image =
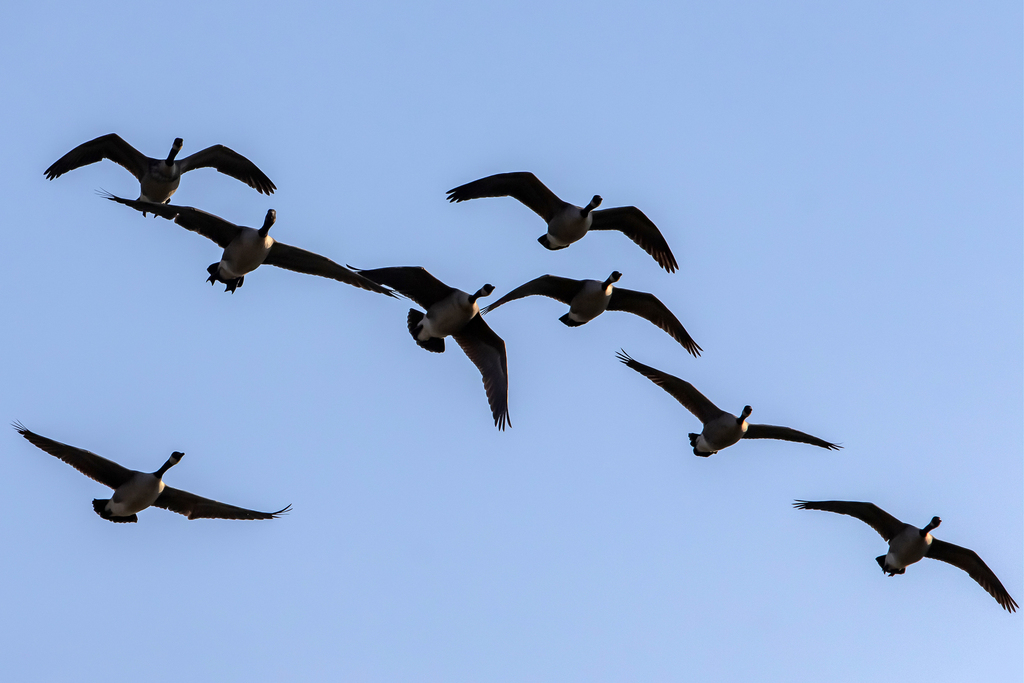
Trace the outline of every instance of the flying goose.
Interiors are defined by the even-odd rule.
[[[703,395],[690,383],[661,371],[637,362],[622,350],[616,355],[620,361],[660,386],[674,397],[704,424],[701,434],[689,433],[689,439],[695,455],[706,457],[736,443],[741,439],[776,439],[810,444],[831,450],[839,450],[841,446],[790,428],[770,425],[748,424],[746,420],[752,412],[751,406],[745,406],[740,417],[722,411]]]
[[[276,220],[276,211],[272,209],[267,212],[263,226],[257,229],[235,225],[219,217],[194,208],[136,200],[130,200],[106,194],[106,198],[143,212],[150,211],[212,240],[224,249],[222,259],[207,268],[211,285],[218,281],[226,284],[226,291],[234,292],[236,288],[242,286],[245,275],[263,264],[274,265],[285,269],[332,279],[364,289],[390,296],[395,294],[376,283],[320,255],[275,241],[268,233]]]
[[[636,207],[621,207],[604,210],[595,210],[603,200],[598,194],[584,207],[575,206],[560,199],[531,172],[514,172],[493,175],[459,186],[447,192],[449,202],[460,202],[477,198],[510,196],[520,201],[544,219],[548,227],[548,232],[537,240],[548,250],[562,249],[582,238],[590,230],[617,230],[622,232],[652,256],[662,268],[671,273],[677,269],[677,263],[663,235],[650,219]]]
[[[425,314],[415,309],[409,309],[407,321],[409,331],[418,345],[431,352],[443,353],[445,349],[444,337],[451,335],[480,371],[495,424],[500,431],[510,424],[508,405],[508,375],[505,343],[486,323],[480,315],[477,300],[492,293],[495,287],[487,283],[472,295],[444,284],[421,267],[389,267],[377,269],[355,271],[373,281],[392,288],[427,310]]]
[[[935,515],[927,526],[920,529],[900,521],[872,503],[845,501],[795,501],[794,508],[801,509],[829,511],[854,517],[874,528],[890,546],[887,554],[877,557],[876,561],[885,573],[891,576],[905,573],[905,568],[926,557],[942,561],[964,570],[1006,610],[1012,614],[1018,607],[996,576],[974,551],[933,538],[929,532],[940,525],[941,519]]]
[[[533,295],[540,295],[552,298],[570,306],[570,311],[558,319],[569,327],[580,326],[594,319],[606,310],[630,312],[651,322],[669,334],[694,356],[700,356],[701,349],[692,339],[683,326],[667,307],[652,294],[612,287],[621,277],[621,273],[615,270],[604,282],[593,280],[576,280],[550,275],[541,276],[513,290],[482,310],[486,314],[507,302]]]
[[[175,159],[184,144],[182,138],[176,138],[166,159],[147,158],[116,134],[111,133],[82,144],[72,150],[51,165],[44,173],[48,179],[52,180],[72,170],[107,158],[131,172],[141,183],[140,200],[166,204],[178,188],[181,175],[196,168],[210,167],[245,183],[259,192],[270,195],[277,187],[258,167],[245,157],[222,145],[214,145],[177,161]]]
[[[131,470],[86,450],[61,443],[34,433],[16,421],[13,427],[33,445],[65,462],[90,478],[115,490],[110,499],[95,499],[92,506],[99,516],[112,522],[133,523],[138,521],[137,513],[153,505],[184,515],[190,519],[207,518],[250,520],[273,519],[289,511],[290,505],[275,512],[263,512],[242,508],[205,498],[164,485],[162,478],[166,472],[180,461],[185,453],[175,451],[157,471],[148,473]]]

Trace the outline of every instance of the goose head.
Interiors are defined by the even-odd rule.
[[[165,161],[166,165],[171,166],[174,162],[175,158],[182,148],[183,146],[183,138],[176,138],[174,142],[166,160]]]
[[[611,285],[616,282],[618,282],[622,275],[619,271],[613,271],[602,285],[606,289]]]
[[[266,237],[270,229],[276,221],[276,210],[271,209],[267,212],[263,226],[258,230],[260,237]]]
[[[177,464],[184,455],[185,453],[174,451],[162,467],[153,474],[159,479],[172,467]]]
[[[749,417],[752,412],[752,407],[748,405],[744,407],[744,408],[741,414],[737,419],[737,423],[741,424]]]
[[[469,297],[470,305],[476,302],[478,298],[489,296],[494,290],[494,286],[490,284],[486,284],[477,291],[477,292]]]
[[[594,196],[588,205],[581,210],[581,217],[587,217],[591,211],[598,207],[602,202],[602,197],[598,195],[594,195]]]
[[[941,520],[938,516],[934,516],[927,526],[920,530],[921,537],[925,537],[931,530],[938,527],[941,523]]]

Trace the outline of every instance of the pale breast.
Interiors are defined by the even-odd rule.
[[[254,270],[263,263],[274,242],[270,236],[261,237],[256,229],[248,228],[242,228],[239,233],[224,251],[221,262],[221,276],[229,279],[240,277]]]
[[[423,328],[431,337],[445,337],[460,331],[479,311],[479,305],[475,302],[470,303],[468,294],[460,290],[455,290],[452,294],[431,306],[422,322]]]
[[[133,477],[116,489],[108,506],[111,513],[117,516],[129,516],[149,507],[156,501],[165,486],[162,480],[152,474],[142,473],[136,473]]]
[[[743,430],[734,415],[725,414],[705,424],[702,434],[709,445],[713,446],[714,450],[721,450],[738,442],[743,437]]]
[[[580,214],[582,208],[571,205],[567,205],[564,209],[556,214],[548,224],[548,240],[554,247],[563,247],[581,239],[588,231],[592,222],[592,213],[584,217]]]
[[[595,318],[606,310],[611,296],[611,286],[605,289],[602,282],[591,280],[585,280],[580,291],[572,300],[570,306],[570,318],[578,322],[586,322]]]

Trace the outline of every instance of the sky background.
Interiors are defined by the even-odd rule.
[[[792,510],[793,499],[871,501],[917,527],[941,515],[936,537],[977,550],[1018,602],[1024,601],[1024,278],[1022,274],[1022,10],[1020,2],[501,3],[77,3],[11,3],[2,10],[5,235],[0,418],[148,472],[178,449],[187,455],[166,477],[170,485],[247,508],[295,510],[275,522],[194,521],[154,508],[132,526],[103,522],[90,505],[110,492],[8,431],[0,436],[4,547],[0,660],[10,680],[91,681],[122,674],[158,681],[874,680],[1020,681],[1024,671],[1024,627],[960,570],[928,559],[889,579],[873,561],[887,546],[871,528],[848,516]],[[486,319],[507,344],[512,429],[494,429],[478,372],[454,343],[442,357],[416,347],[405,328],[409,304],[323,279],[262,267],[232,296],[204,281],[221,252],[211,241],[95,196],[98,188],[135,199],[138,182],[108,161],[47,181],[42,171],[74,146],[112,131],[154,158],[184,137],[183,156],[220,142],[251,158],[279,187],[270,198],[210,169],[187,174],[173,200],[254,227],[275,207],[275,238],[363,268],[421,264],[446,283],[470,291],[492,282],[496,297],[541,274],[600,279],[619,269],[622,287],[656,293],[705,350],[698,360],[642,318],[611,312],[578,329],[558,323],[565,306],[539,296],[507,304]],[[639,206],[664,232],[681,266],[671,276],[621,234],[599,232],[557,253],[539,247],[544,222],[512,198],[447,204],[444,191],[488,174],[529,169],[566,201]],[[614,359],[620,347],[640,361],[688,380],[726,411],[753,405],[752,421],[792,426],[846,446],[838,453],[786,442],[743,442],[708,459],[693,457],[685,436],[700,424],[665,392]]]

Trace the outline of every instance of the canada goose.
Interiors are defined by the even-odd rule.
[[[431,352],[443,353],[445,349],[444,337],[451,335],[480,371],[495,424],[502,431],[510,421],[508,407],[508,375],[505,343],[485,322],[479,314],[478,299],[491,294],[495,288],[487,283],[472,295],[444,284],[421,267],[388,267],[357,272],[375,282],[392,288],[426,309],[426,313],[410,308],[407,319],[409,332],[419,346]]]
[[[617,355],[620,361],[663,388],[699,419],[704,425],[701,434],[689,433],[689,439],[695,455],[706,457],[736,443],[741,439],[776,439],[810,444],[831,450],[839,450],[841,446],[790,428],[770,425],[749,424],[745,421],[752,411],[751,406],[745,406],[740,417],[722,411],[703,395],[690,383],[661,371],[639,363],[621,350]]]
[[[617,230],[622,232],[652,256],[662,268],[671,273],[677,269],[677,263],[663,235],[651,220],[636,207],[621,207],[604,210],[595,210],[603,200],[598,194],[584,207],[575,206],[560,199],[531,172],[514,172],[492,175],[460,186],[448,191],[448,201],[459,202],[477,198],[510,196],[517,199],[543,218],[548,226],[548,232],[537,240],[549,250],[562,249],[582,238],[590,230]]]
[[[276,220],[276,211],[272,209],[267,212],[263,226],[257,229],[235,225],[221,218],[195,208],[125,199],[106,193],[106,198],[143,212],[150,211],[212,240],[224,249],[222,259],[207,268],[211,285],[218,281],[226,284],[226,291],[234,292],[236,288],[242,286],[245,275],[263,264],[273,265],[297,272],[329,278],[364,289],[390,296],[395,294],[376,283],[320,255],[275,241],[268,233]]]
[[[92,479],[115,490],[110,499],[94,499],[92,508],[104,519],[118,523],[138,522],[137,513],[153,505],[184,515],[190,519],[207,518],[250,520],[271,519],[290,511],[291,505],[275,512],[263,512],[241,508],[191,494],[165,485],[162,479],[167,470],[178,463],[185,454],[175,451],[156,472],[148,473],[131,470],[86,450],[64,444],[36,434],[16,422],[13,427],[32,444],[68,464]]]
[[[871,503],[846,501],[798,501],[794,502],[794,508],[828,511],[855,517],[875,529],[889,545],[888,554],[877,557],[876,561],[885,573],[891,576],[905,573],[905,568],[926,557],[946,562],[963,570],[980,585],[1008,612],[1014,612],[1018,606],[995,575],[974,551],[933,538],[930,531],[939,526],[942,520],[935,515],[927,526],[920,529],[902,522]]]
[[[175,140],[166,159],[147,158],[116,134],[111,133],[82,144],[72,150],[51,165],[44,173],[48,179],[52,180],[72,170],[106,159],[121,165],[135,176],[141,184],[140,200],[166,204],[178,188],[181,175],[196,168],[210,167],[245,183],[259,192],[270,195],[277,187],[258,167],[245,157],[222,145],[214,145],[177,161],[174,160],[184,144],[180,137]]]
[[[701,349],[692,339],[683,326],[667,307],[652,294],[612,287],[621,277],[621,273],[614,271],[604,282],[593,280],[576,280],[550,275],[541,276],[513,290],[482,310],[485,314],[510,301],[533,295],[547,296],[570,306],[570,311],[558,319],[569,327],[580,326],[594,319],[606,310],[630,312],[651,322],[669,334],[694,356],[700,356]]]

